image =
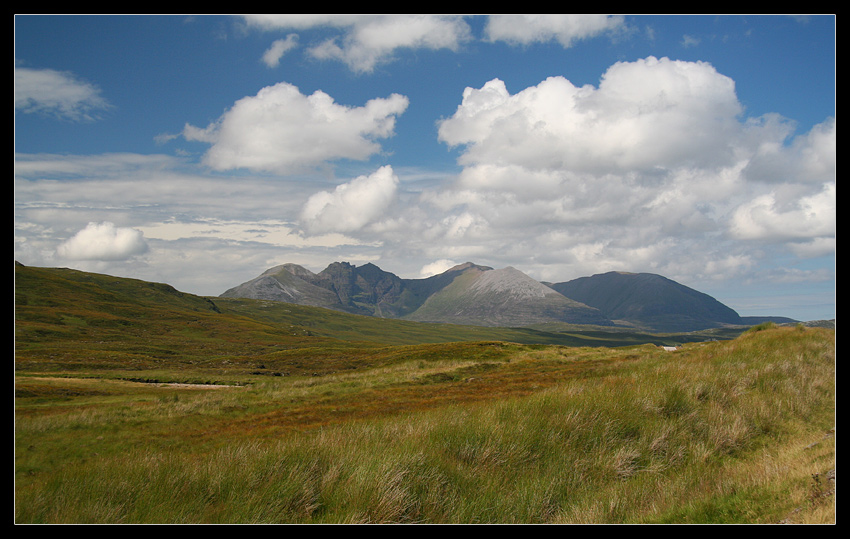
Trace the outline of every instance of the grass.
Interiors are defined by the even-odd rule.
[[[153,289],[175,303],[166,310],[162,299],[147,304],[139,292],[100,304],[62,301],[73,296],[44,285],[57,274],[46,272],[36,286],[51,290],[49,313],[33,308],[48,299],[30,289],[18,291],[32,310],[19,309],[16,322],[15,519],[16,523],[835,523],[835,330],[766,325],[723,341],[689,343],[671,354],[649,343],[620,347],[514,343],[502,341],[421,342],[414,327],[406,344],[346,340],[302,332],[303,327],[253,317],[216,304],[218,313],[190,297],[188,307],[166,289]],[[141,316],[121,315],[121,305],[130,302]],[[216,386],[165,385],[192,382],[219,382]],[[118,319],[125,339],[113,332]]]

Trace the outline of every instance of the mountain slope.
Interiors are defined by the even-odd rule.
[[[314,346],[331,340],[308,335],[304,329],[290,326],[277,327],[268,323],[224,312],[211,299],[177,291],[170,285],[62,268],[42,268],[25,266],[15,263],[15,366],[17,370],[94,369],[116,368],[136,371],[161,368],[198,370],[204,365],[245,355],[258,354],[286,347],[307,345]]]
[[[363,315],[421,321],[488,326],[516,327],[549,322],[612,325],[599,311],[564,296],[513,268],[498,270],[469,262],[458,265],[438,275],[422,279],[402,279],[370,263],[358,267],[346,262],[335,262],[317,274],[293,264],[285,264],[268,270],[258,277],[223,293],[220,297],[262,299],[323,307]]]
[[[523,326],[554,321],[581,324],[612,325],[598,310],[565,297],[561,294],[511,267],[496,270],[474,267],[466,270],[460,274],[448,285],[431,295],[419,309],[404,318],[411,320],[448,322],[490,326]]]
[[[61,310],[108,312],[114,319],[129,318],[138,318],[144,307],[156,307],[160,312],[156,317],[164,317],[166,312],[179,311],[218,313],[218,307],[209,299],[181,292],[168,284],[143,281],[137,279],[116,277],[65,268],[47,268],[31,267],[15,262],[15,301],[16,315],[20,312],[39,311],[41,316],[58,319]]]
[[[561,283],[551,284],[551,288],[570,298],[598,309],[611,320],[622,322],[646,329],[661,332],[692,331],[731,324],[735,325],[744,324],[738,313],[706,294],[702,293],[659,275],[644,273],[608,272]]]
[[[220,297],[233,298],[262,299],[329,308],[349,313],[388,318],[398,318],[417,309],[440,284],[433,280],[424,280],[420,283],[403,279],[370,263],[358,267],[346,262],[334,262],[319,273],[314,273],[296,264],[285,264],[271,268],[256,278],[225,291]]]
[[[335,308],[338,303],[338,297],[331,291],[310,282],[316,279],[316,275],[303,267],[293,264],[284,264],[272,268],[266,271],[258,277],[224,292],[220,297],[232,298],[263,299],[305,305]]]
[[[559,283],[541,283],[512,267],[497,269],[468,262],[426,279],[403,279],[370,263],[357,267],[345,262],[335,262],[317,274],[291,263],[270,269],[257,278],[226,291],[221,297],[264,299],[323,307],[356,314],[409,320],[485,326],[519,327],[555,323],[609,326],[618,325],[656,333],[688,332],[734,325],[753,325],[733,310],[710,296],[659,275],[647,273],[610,272]]]
[[[357,267],[346,262],[335,262],[318,274],[311,282],[330,291],[335,294],[338,302],[338,309],[353,313],[382,317],[395,318],[413,308],[409,305],[416,302],[406,288],[402,279],[391,273],[384,271],[377,266],[370,263]]]
[[[208,368],[221,372],[253,372],[258,364],[270,365],[286,354],[315,358],[328,356],[355,357],[370,350],[438,343],[502,342],[575,346],[624,346],[648,343],[672,345],[683,341],[633,332],[592,333],[586,336],[572,333],[550,332],[535,329],[436,324],[353,315],[337,310],[264,300],[202,297],[178,291],[169,285],[61,268],[28,267],[15,262],[15,368],[19,370],[92,369],[116,368],[136,371],[168,369],[198,372]],[[322,368],[332,369],[333,361],[324,367],[311,360],[292,372],[312,372]],[[454,355],[459,348],[452,344],[444,353]]]

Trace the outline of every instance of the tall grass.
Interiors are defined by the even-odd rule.
[[[769,328],[730,341],[691,345],[671,354],[644,348],[614,366],[567,378],[527,396],[501,398],[349,421],[272,440],[237,437],[198,450],[189,441],[168,447],[141,444],[97,458],[77,458],[31,480],[17,481],[16,522],[291,523],[603,523],[654,522],[777,522],[801,505],[814,506],[811,477],[834,468],[834,449],[827,443],[818,443],[834,424],[834,331]],[[564,349],[546,348],[523,361],[563,361]],[[821,495],[819,509],[830,520],[829,498]],[[199,408],[185,407],[185,415],[197,414]]]

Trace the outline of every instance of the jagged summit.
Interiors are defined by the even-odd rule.
[[[295,264],[282,264],[266,270],[258,277],[224,292],[221,296],[271,300],[324,307],[363,315],[477,325],[497,325],[520,326],[553,321],[610,325],[609,321],[596,310],[569,299],[512,267],[498,269],[469,262],[457,265],[440,274],[422,279],[402,279],[370,262],[358,267],[346,262],[334,262],[317,274]]]
[[[282,264],[266,270],[258,277],[225,292],[221,296],[272,300],[323,307],[363,315],[423,321],[492,326],[524,326],[554,322],[610,326],[621,325],[657,332],[691,331],[726,325],[747,324],[735,311],[707,295],[655,274],[614,271],[559,283],[541,283],[514,267],[496,269],[466,261],[436,275],[420,279],[402,279],[370,262],[359,267],[347,262],[333,262],[317,274],[296,264]]]

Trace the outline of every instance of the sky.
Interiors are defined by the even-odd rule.
[[[214,297],[278,264],[295,263],[317,273],[333,262],[372,263],[403,278],[423,278],[468,261],[497,268],[514,267],[543,282],[562,282],[607,271],[654,272],[712,296],[745,316],[783,316],[805,320],[835,318],[836,156],[835,16],[831,15],[352,15],[15,15],[14,210],[15,260],[31,266],[61,267],[167,283],[187,293]]]

